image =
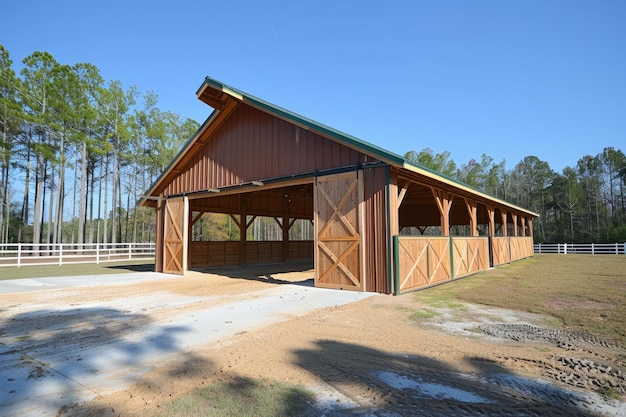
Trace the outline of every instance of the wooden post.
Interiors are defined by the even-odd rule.
[[[521,227],[522,237],[526,237],[527,236],[526,229],[526,218],[523,216],[520,217],[521,223]]]
[[[164,203],[162,199],[158,199],[157,202],[156,215],[157,213],[156,226],[156,236],[155,259],[155,272],[163,272],[163,255],[165,242],[164,241],[164,209],[165,211]]]
[[[399,223],[399,209],[405,194],[404,190],[408,189],[408,185],[400,190],[397,184],[397,175],[390,175],[388,187],[389,187],[388,194],[388,204],[389,218],[390,236],[394,236],[399,234],[400,230]]]
[[[183,225],[182,229],[183,231],[182,266],[182,275],[185,275],[188,269],[188,262],[189,246],[191,225],[190,224],[190,216],[191,214],[189,208],[190,206],[188,196],[184,196],[183,201]]]
[[[465,198],[465,202],[468,212],[470,219],[470,236],[479,236],[477,225],[477,205],[476,201],[471,199]]]
[[[527,220],[528,224],[528,228],[529,232],[528,231],[528,236],[533,237],[533,222],[532,218],[530,218]]]
[[[453,195],[447,191],[441,190],[431,187],[432,192],[440,212],[440,216],[441,236],[449,236],[450,230],[449,218],[449,214],[452,203]]]
[[[518,215],[513,213],[512,212],[513,223],[514,227],[513,236],[517,237],[518,235]]]
[[[501,226],[503,237],[507,237],[508,236],[507,223],[507,213],[501,209],[500,208],[501,218]]]
[[[282,252],[281,257],[283,262],[287,261],[289,257],[289,248],[290,244],[289,237],[289,231],[292,224],[290,221],[288,214],[284,214],[282,218],[282,222],[281,226],[282,232]]]
[[[489,218],[489,237],[494,237],[495,235],[495,207],[491,206],[486,206]]]

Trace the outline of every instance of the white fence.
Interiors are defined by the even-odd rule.
[[[626,254],[626,243],[611,243],[607,244],[593,243],[580,244],[574,243],[558,243],[554,244],[534,244],[534,253],[540,253],[577,254]]]
[[[49,265],[59,265],[85,263],[97,263],[128,260],[152,260],[155,256],[155,243],[80,244],[35,244],[20,243],[16,244],[0,244],[0,268],[6,266]]]

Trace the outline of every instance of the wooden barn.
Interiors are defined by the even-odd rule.
[[[207,77],[197,92],[198,98],[215,110],[148,191],[141,204],[157,208],[157,242],[156,271],[184,275],[188,270],[219,266],[312,260],[315,268],[315,286],[398,294],[450,280],[533,255],[532,220],[537,214],[493,197],[406,160],[398,155],[269,103]],[[238,232],[235,239],[193,238],[193,229],[207,213],[222,213]],[[272,239],[251,239],[250,227],[260,216],[274,222],[280,233]],[[297,223],[300,229],[308,225],[312,233],[295,236],[292,230]]]

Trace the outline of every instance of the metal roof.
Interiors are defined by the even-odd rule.
[[[539,218],[538,214],[495,197],[476,189],[469,185],[408,160],[399,155],[363,140],[273,104],[237,89],[207,76],[196,92],[197,98],[215,109],[192,138],[186,143],[172,162],[146,193],[146,197],[149,197],[162,181],[173,169],[182,158],[192,147],[198,139],[200,135],[211,123],[221,110],[225,108],[230,100],[245,103],[277,117],[332,139],[346,146],[357,150],[387,163],[397,168],[423,176],[463,191],[494,202],[499,205],[507,207]]]

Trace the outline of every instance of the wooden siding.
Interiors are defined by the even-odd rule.
[[[489,240],[485,237],[451,237],[453,252],[453,262],[454,278],[457,278],[472,274],[482,270],[486,270],[490,267],[489,258]]]
[[[513,261],[530,257],[534,256],[534,252],[533,237],[519,237],[510,237],[511,245],[511,252]]]
[[[190,242],[190,267],[195,269],[209,267],[241,265],[241,257],[240,242],[236,241],[203,241],[203,242]],[[282,242],[278,241],[263,242],[255,241],[248,241],[246,244],[246,264],[266,263],[275,262],[283,262],[282,253]],[[313,241],[289,241],[289,255],[287,261],[304,260],[313,260]]]
[[[510,245],[510,238],[506,237],[491,237],[492,251],[492,262],[493,266],[496,266],[512,262],[511,256]]]
[[[306,130],[270,115],[245,104],[241,103],[228,119],[224,121],[209,140],[193,156],[181,171],[165,189],[163,195],[169,195],[186,193],[239,184],[251,181],[287,176],[375,161],[371,157],[312,132]]]
[[[402,293],[418,289],[464,276],[489,268],[489,240],[485,237],[418,237],[396,236],[396,293]]]
[[[388,242],[387,195],[388,167],[378,167],[373,169],[364,170],[362,174],[364,178],[364,231],[366,244],[364,249],[365,257],[364,261],[366,281],[366,291],[388,293],[392,290],[389,285],[388,257],[390,242]]]
[[[496,237],[492,238],[492,266],[497,266],[533,256],[533,237]]]

